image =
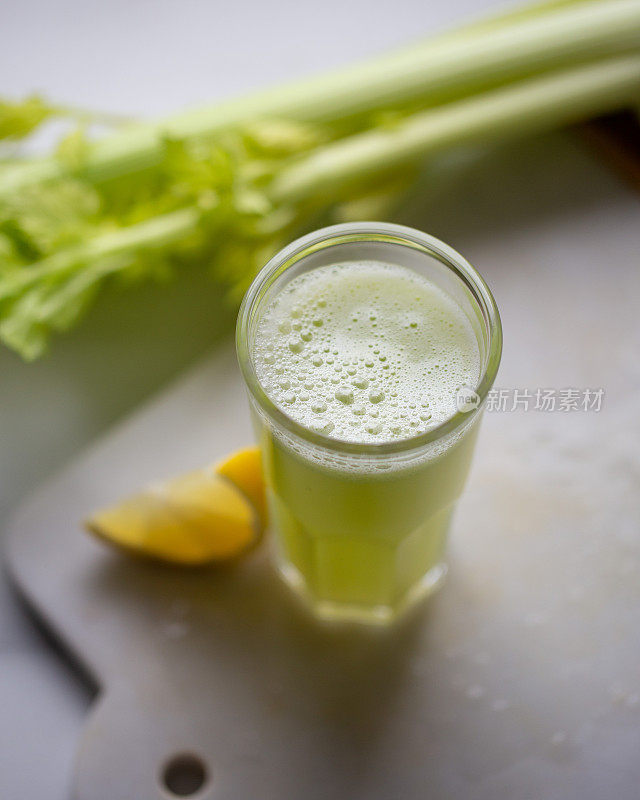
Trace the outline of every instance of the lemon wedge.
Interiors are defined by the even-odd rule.
[[[111,507],[96,512],[85,523],[86,528],[106,543],[136,555],[179,565],[201,565],[234,559],[250,549],[260,539],[264,518],[264,492],[258,448],[248,448],[235,453],[215,466],[195,471],[148,488]]]

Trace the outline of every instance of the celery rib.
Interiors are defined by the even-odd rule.
[[[339,199],[345,188],[364,178],[379,177],[410,162],[449,147],[468,142],[490,141],[545,131],[620,107],[640,96],[640,55],[615,59],[531,80],[519,85],[495,91],[412,116],[409,121],[388,130],[358,134],[327,146],[282,171],[267,189],[268,197],[276,204],[295,204],[319,195],[329,202]],[[6,279],[0,295],[0,300],[35,285],[39,280],[63,274],[74,269],[79,262],[145,249],[158,248],[180,241],[193,233],[203,216],[197,207],[186,207],[119,230],[102,234],[69,250],[59,252],[24,271]]]
[[[479,29],[474,35],[438,39],[325,76],[311,78],[285,87],[263,91],[238,100],[223,102],[210,108],[184,112],[160,122],[137,125],[97,141],[89,153],[83,174],[91,180],[100,181],[155,166],[161,158],[164,137],[190,138],[211,136],[220,131],[258,118],[281,117],[312,123],[331,122],[390,107],[402,107],[410,103],[433,105],[493,84],[499,84],[531,73],[637,50],[640,46],[640,4],[635,0],[611,0],[605,3],[558,4],[540,16],[517,15],[507,24]],[[43,180],[50,180],[65,174],[65,166],[53,159],[25,165],[0,187],[0,195]]]
[[[329,191],[335,195],[339,187],[371,174],[394,170],[406,163],[444,148],[468,142],[488,141],[516,135],[537,133],[610,111],[640,99],[640,55],[614,59],[534,79],[411,116],[407,122],[387,131],[379,130],[358,134],[320,149],[276,177],[270,188],[270,197],[277,202],[296,202],[314,192]]]
[[[455,146],[486,143],[542,132],[621,108],[640,106],[640,0],[543,0],[539,3],[328,76],[310,79],[197,111],[184,112],[160,122],[135,125],[88,145],[82,140],[78,159],[51,157],[4,164],[0,177],[0,339],[30,359],[42,353],[52,332],[66,329],[80,317],[106,278],[117,273],[145,279],[165,268],[198,259],[202,264],[215,262],[217,280],[226,287],[239,285],[281,244],[317,220],[317,215],[355,200],[396,191],[414,172],[420,160]],[[21,126],[4,119],[9,133]]]

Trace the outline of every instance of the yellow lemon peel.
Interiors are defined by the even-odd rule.
[[[231,481],[250,501],[258,513],[264,526],[267,516],[265,486],[263,476],[260,448],[256,447],[247,447],[234,452],[218,463],[215,468],[216,472]]]
[[[261,531],[261,510],[254,508],[249,498],[249,491],[238,489],[232,477],[217,473],[217,468],[208,468],[195,471],[149,488],[109,508],[96,512],[85,523],[86,528],[105,542],[137,555],[174,564],[197,565],[230,560],[244,553],[259,540]],[[248,485],[256,489],[255,473],[251,474]],[[241,471],[231,471],[242,479]]]

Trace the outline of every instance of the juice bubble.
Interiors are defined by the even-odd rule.
[[[336,399],[345,404],[349,404],[353,403],[354,397],[353,391],[347,387],[341,387],[335,391],[335,395]]]
[[[304,342],[300,339],[291,338],[288,343],[289,349],[294,353],[300,353],[304,348]]]

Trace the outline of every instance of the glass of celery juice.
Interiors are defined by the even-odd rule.
[[[378,223],[355,223],[326,228],[299,239],[277,254],[261,271],[246,294],[238,318],[237,347],[263,461],[277,564],[283,576],[303,595],[320,617],[383,623],[391,621],[417,598],[435,589],[445,576],[444,549],[451,516],[467,476],[485,398],[495,378],[501,354],[501,326],[495,302],[483,279],[458,253],[433,237],[403,226]]]

